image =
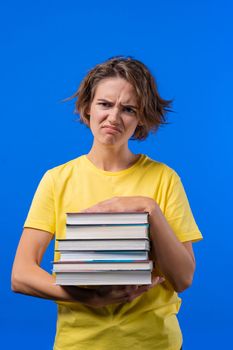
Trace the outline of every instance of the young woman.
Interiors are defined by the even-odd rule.
[[[181,301],[177,294],[191,285],[195,268],[195,260],[191,242],[200,240],[202,236],[194,220],[181,180],[175,171],[163,163],[154,160],[143,154],[134,154],[128,147],[129,138],[144,140],[150,131],[156,131],[161,124],[165,123],[165,115],[170,103],[160,97],[153,77],[147,67],[140,61],[127,57],[115,57],[93,68],[83,80],[77,92],[72,96],[76,99],[76,110],[80,115],[81,121],[89,127],[93,135],[93,143],[89,153],[47,171],[44,175],[33,198],[16,255],[12,273],[12,291],[57,301],[58,308],[57,332],[54,346],[54,350],[81,350],[92,349],[99,350],[140,349],[179,350],[182,345],[182,336],[176,316],[179,310]],[[121,212],[144,211],[149,212],[150,232],[152,247],[152,255],[156,268],[153,272],[153,283],[148,286],[102,286],[88,289],[55,285],[55,277],[41,268],[40,263],[47,246],[53,238],[65,238],[65,213],[81,211],[92,212]],[[60,257],[55,252],[55,261]]]

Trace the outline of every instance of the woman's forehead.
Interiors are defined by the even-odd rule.
[[[129,82],[122,78],[108,78],[101,80],[98,84],[95,93],[95,98],[110,99],[119,98],[124,99],[124,103],[129,103],[136,102],[137,97],[134,88]]]

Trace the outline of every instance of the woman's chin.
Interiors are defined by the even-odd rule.
[[[101,143],[108,144],[114,144],[116,143],[118,138],[117,139],[116,134],[107,134],[103,137],[101,137]]]

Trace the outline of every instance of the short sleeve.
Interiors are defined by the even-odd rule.
[[[202,235],[196,223],[191,210],[187,196],[180,178],[178,174],[174,172],[171,177],[169,186],[167,191],[165,208],[165,212],[164,214],[169,224],[178,238],[181,242],[192,241],[198,241],[203,239]]]
[[[53,180],[49,170],[43,175],[43,176],[38,186],[33,198],[26,220],[24,223],[24,227],[29,227],[44,230],[49,232],[53,234],[55,233],[55,212],[54,191]]]

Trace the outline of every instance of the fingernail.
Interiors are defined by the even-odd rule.
[[[159,277],[156,277],[152,283],[152,285],[156,285],[159,281]]]

